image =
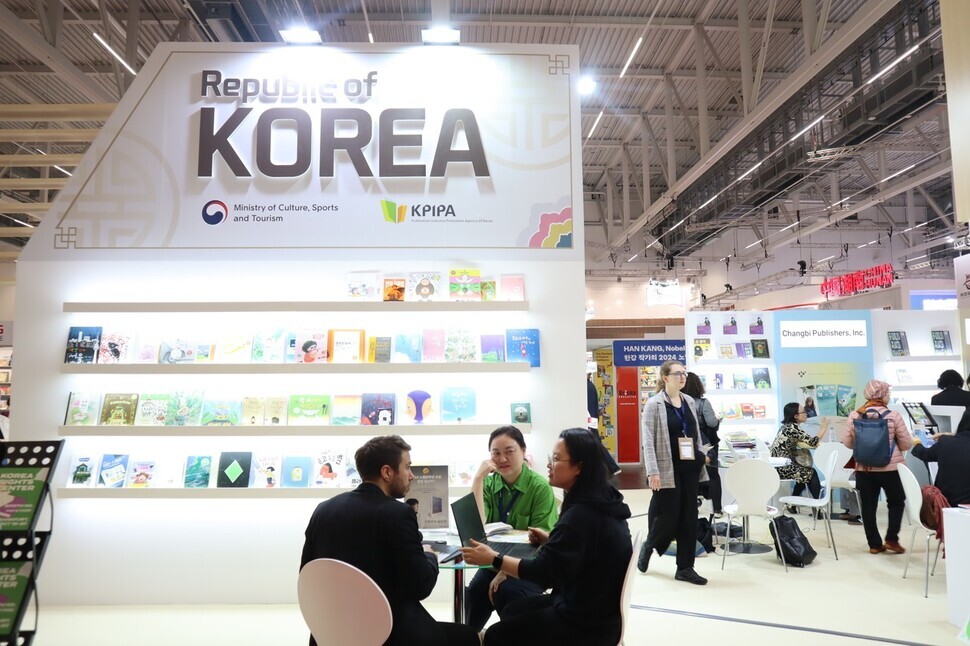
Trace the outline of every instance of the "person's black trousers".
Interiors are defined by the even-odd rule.
[[[695,549],[697,538],[697,499],[699,484],[699,469],[691,464],[686,470],[675,471],[675,487],[671,489],[663,489],[653,492],[648,511],[648,520],[649,530],[646,543],[660,555],[665,552],[673,540],[677,540],[677,554],[676,558],[678,570],[693,568],[695,560]]]
[[[515,602],[509,605],[501,621],[490,626],[485,634],[484,646],[535,646],[539,644],[555,644],[562,645],[581,644],[585,646],[615,646],[619,641],[621,629],[619,624],[592,628],[579,626],[556,613],[552,605],[551,595],[544,594]]]
[[[870,548],[882,547],[883,543],[876,521],[876,512],[878,505],[880,491],[884,491],[886,495],[888,511],[888,526],[884,541],[898,542],[905,502],[905,493],[898,471],[876,472],[856,471],[856,487],[859,493],[861,502],[861,514],[867,540]]]
[[[465,590],[465,624],[477,631],[481,631],[490,617],[493,610],[493,606],[488,595],[489,586],[497,573],[491,569],[479,569]],[[541,587],[534,583],[509,576],[499,587],[494,595],[494,609],[498,614],[500,619],[504,619],[506,606],[516,601],[530,597],[541,595],[544,591]]]
[[[814,471],[810,480],[808,483],[796,483],[793,488],[792,496],[800,496],[807,486],[811,496],[816,499],[821,498],[821,483],[817,471]]]

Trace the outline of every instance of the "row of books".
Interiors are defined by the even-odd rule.
[[[892,356],[901,357],[910,356],[910,350],[906,331],[887,331],[887,335],[890,349]],[[934,330],[930,331],[932,347],[935,354],[940,355],[948,355],[953,354],[952,344],[950,334],[948,330]]]
[[[737,315],[732,314],[725,317],[720,326],[722,334],[727,335],[735,335],[739,334],[739,329],[744,329],[744,323],[740,327],[737,319]],[[760,335],[764,334],[764,323],[761,315],[755,314],[748,317],[749,319],[746,324],[747,332],[752,335]],[[714,328],[711,322],[710,316],[704,316],[703,320],[696,324],[696,335],[711,335]]]
[[[717,345],[717,358],[726,360],[749,359],[770,359],[769,345],[767,339],[759,338],[753,338],[746,342],[721,343]],[[710,338],[698,337],[693,340],[693,355],[695,360],[709,359],[714,358],[714,350]]]
[[[396,393],[369,393],[344,395],[306,394],[272,397],[249,396],[236,399],[209,397],[198,391],[185,391],[161,393],[111,393],[71,392],[63,424],[67,426],[273,426],[330,425],[334,426],[416,424],[432,423],[438,420],[443,423],[465,423],[474,421],[478,413],[476,390],[469,387],[447,387],[442,390],[438,399],[426,390],[414,389],[405,394],[404,420],[400,416]],[[531,423],[531,403],[514,401],[510,406],[510,422],[515,423]]]
[[[210,455],[193,455],[169,459],[139,458],[119,453],[105,453],[101,455],[75,455],[70,465],[67,486],[74,488],[291,488],[347,488],[359,485],[361,480],[353,461],[353,450],[327,449],[314,455],[282,456],[277,454],[246,451],[233,451]],[[450,486],[470,486],[478,464],[460,463],[448,467]],[[422,467],[412,466],[412,471],[417,474]]]
[[[351,272],[348,276],[346,297],[351,301],[394,301],[427,302],[448,300],[457,301],[491,301],[495,300],[516,301],[525,301],[525,284],[523,274],[502,274],[498,280],[483,275],[479,269],[461,268],[444,272],[432,271],[386,274],[374,271]]]
[[[65,355],[65,364],[159,363],[164,364],[200,363],[204,362],[232,364],[263,363],[409,363],[528,362],[533,367],[539,367],[541,362],[538,328],[507,329],[501,334],[477,334],[464,330],[426,329],[420,332],[400,333],[394,336],[366,336],[364,330],[315,328],[292,332],[280,328],[251,336],[234,336],[212,341],[189,340],[186,335],[165,339],[149,338],[136,341],[131,335],[97,326],[75,326],[70,328]]]
[[[749,371],[736,371],[728,375],[729,381],[725,380],[725,374],[720,372],[710,374],[694,370],[700,379],[706,390],[718,390],[727,388],[742,389],[772,389],[769,367],[764,368],[754,368]],[[655,388],[659,381],[659,366],[647,366],[640,369],[640,385],[642,389]]]

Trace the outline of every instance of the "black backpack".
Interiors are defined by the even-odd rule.
[[[787,565],[797,567],[803,567],[813,561],[818,554],[812,547],[794,519],[789,516],[779,516],[769,527],[772,537],[775,538],[775,526],[780,538],[776,540],[775,547],[776,555],[781,558],[778,546],[779,542],[784,555],[784,560]]]

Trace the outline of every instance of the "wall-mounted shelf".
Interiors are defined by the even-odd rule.
[[[957,355],[918,355],[916,356],[891,356],[886,359],[887,362],[923,362],[946,361],[960,361],[960,357]]]
[[[462,363],[321,363],[299,364],[230,364],[208,363],[146,364],[62,364],[60,372],[68,374],[159,374],[163,375],[184,374],[208,375],[213,374],[409,374],[432,373],[524,373],[530,370],[529,362],[466,362]]]
[[[62,437],[126,437],[130,438],[147,437],[230,437],[259,436],[266,437],[311,436],[332,437],[336,436],[359,437],[362,441],[375,432],[394,432],[403,436],[436,435],[440,436],[477,435],[487,435],[500,426],[506,426],[508,422],[496,422],[492,424],[445,424],[377,426],[365,425],[268,426],[264,425],[238,426],[58,426],[58,434]],[[515,424],[527,436],[531,431],[531,424]]]
[[[157,499],[288,499],[311,498],[321,499],[354,490],[350,487],[318,488],[163,488],[76,488],[62,487],[56,489],[57,498],[96,499],[127,499],[134,500]],[[449,496],[460,497],[470,492],[470,487],[449,487]]]
[[[267,312],[381,312],[385,313],[414,312],[432,313],[441,312],[489,312],[529,311],[529,301],[443,301],[421,302],[373,302],[333,301],[329,302],[115,302],[65,302],[62,309],[66,313],[158,313],[163,312],[180,313]]]
[[[706,397],[725,395],[765,395],[774,397],[775,393],[774,389],[765,389],[749,388],[747,389],[722,389],[706,391],[705,396]]]

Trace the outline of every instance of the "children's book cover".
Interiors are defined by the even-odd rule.
[[[135,425],[142,426],[164,426],[167,422],[167,417],[170,407],[172,395],[168,393],[149,393],[147,394],[140,394],[135,421]]]
[[[98,357],[102,332],[102,327],[76,327],[72,326],[69,330],[64,363],[73,364],[90,364],[95,362]]]
[[[245,488],[249,485],[252,462],[252,452],[222,452],[220,456],[217,478],[217,488]]]
[[[406,288],[406,279],[403,277],[385,277],[383,280],[383,301],[387,302],[404,301]]]
[[[395,409],[396,397],[394,393],[364,393],[362,396],[359,425],[391,425],[395,424]]]
[[[129,457],[127,454],[102,454],[98,483],[97,487],[116,488],[123,488],[124,486],[128,467]]]
[[[481,272],[477,269],[453,269],[449,271],[449,292],[451,300],[472,301],[481,301]]]
[[[693,351],[694,359],[696,360],[710,358],[712,355],[710,338],[703,338],[699,337],[694,339]]]
[[[771,389],[772,386],[770,378],[770,373],[768,368],[754,368],[752,371],[752,378],[755,389]]]
[[[101,411],[101,416],[100,425],[117,426],[133,425],[138,403],[138,393],[110,393],[104,395]]]
[[[762,317],[759,315],[749,322],[749,334],[756,335],[764,335],[764,325]]]
[[[505,362],[505,339],[504,335],[490,334],[483,334],[480,339],[481,341],[481,362]]]
[[[347,284],[347,296],[349,300],[372,301],[380,301],[382,297],[381,288],[381,276],[380,272],[372,271],[356,271],[348,273]]]
[[[422,352],[421,361],[427,363],[443,362],[445,358],[445,350],[446,334],[444,329],[423,329],[422,346]]]
[[[931,338],[935,354],[947,355],[952,354],[952,346],[949,330],[933,330],[931,333]]]
[[[421,334],[413,333],[399,333],[394,338],[394,345],[392,357],[392,362],[399,363],[420,363],[422,359],[423,337]]]
[[[252,461],[251,478],[250,487],[255,488],[275,488],[280,486],[280,480],[282,472],[282,459],[280,455],[272,453],[267,454],[261,453],[254,453]]]
[[[334,329],[329,331],[329,361],[333,363],[361,363],[365,361],[366,354],[365,339],[365,330],[356,329]]]
[[[524,276],[521,274],[502,274],[499,280],[499,295],[502,300],[507,301],[524,301],[526,297],[525,284]]]
[[[97,469],[97,461],[95,457],[90,455],[75,455],[72,460],[69,470],[67,486],[72,487],[88,488],[94,486]]]
[[[84,426],[97,425],[99,418],[99,414],[101,406],[101,396],[99,393],[87,392],[71,392],[69,399],[65,419],[65,425],[70,426]]]
[[[487,302],[497,300],[497,284],[495,280],[481,280],[481,300]]]
[[[209,488],[212,465],[212,456],[197,456],[191,455],[186,457],[183,482],[184,488]]]
[[[722,328],[723,334],[728,335],[736,335],[738,331],[737,321],[735,316],[730,316],[728,320],[723,324]]]
[[[377,337],[372,337],[374,344],[374,350],[372,362],[377,363],[388,363],[391,361],[392,351],[392,338],[387,336],[379,336]]]
[[[197,363],[213,362],[216,357],[216,347],[214,343],[200,342],[196,342],[195,347],[194,361]]]
[[[524,424],[531,423],[531,404],[527,402],[522,402],[518,403],[510,403],[511,417],[511,422],[514,424]]]
[[[287,353],[287,360],[297,363],[316,363],[328,361],[329,343],[329,331],[315,328],[303,330],[291,337],[292,352]]]
[[[752,348],[750,343],[739,342],[735,344],[735,349],[737,358],[742,359],[752,358]]]
[[[288,413],[288,406],[289,402],[287,397],[266,397],[264,404],[264,413],[263,424],[270,426],[283,425],[287,425]]]
[[[287,425],[324,425],[329,424],[331,409],[331,399],[329,395],[290,395],[289,400]]]
[[[241,401],[235,400],[216,398],[210,399],[206,398],[202,405],[201,426],[233,426],[240,425],[242,412]]]
[[[169,426],[198,426],[201,420],[203,401],[203,393],[199,391],[176,391],[171,397],[165,423]]]
[[[708,316],[704,316],[703,320],[696,325],[696,334],[701,335],[710,335],[712,328],[710,319]]]
[[[141,364],[152,364],[159,363],[159,357],[160,341],[158,338],[150,336],[140,336],[133,345],[133,349],[130,355],[133,362]]]
[[[155,460],[132,460],[129,467],[126,486],[130,488],[148,488],[152,486],[152,482],[155,472]]]
[[[254,396],[247,396],[242,398],[242,404],[241,425],[255,426],[264,424],[265,402],[263,398]]]
[[[751,344],[751,357],[759,359],[765,359],[770,358],[769,347],[767,339],[751,339],[750,346]]]
[[[426,302],[440,300],[442,296],[441,292],[442,276],[441,272],[412,272],[408,274],[405,299],[408,301]]]
[[[114,330],[107,330],[102,333],[98,355],[98,363],[105,364],[115,364],[124,363],[129,360],[129,347],[131,344],[131,337],[127,334]]]
[[[734,347],[729,343],[723,343],[719,345],[718,353],[718,357],[722,359],[732,360],[736,358],[734,351]]]
[[[443,423],[463,423],[472,421],[476,414],[476,393],[474,389],[467,387],[448,387],[442,390],[441,407],[441,419]]]
[[[735,372],[733,375],[733,388],[738,389],[746,389],[753,388],[753,383],[751,373]]]
[[[282,462],[282,475],[281,479],[282,487],[287,488],[303,488],[308,487],[313,473],[313,459],[308,456],[284,456]]]
[[[459,363],[474,362],[478,361],[479,341],[477,335],[467,330],[461,329],[453,329],[448,331],[446,339],[445,352],[445,361],[449,363]]]
[[[836,406],[836,414],[840,417],[848,417],[851,412],[856,409],[857,398],[856,389],[852,386],[839,384],[836,388],[836,395],[837,399]]]
[[[334,488],[342,486],[347,463],[346,452],[342,449],[326,449],[317,455],[315,459],[313,477],[311,483],[312,487]]]
[[[282,328],[262,331],[254,335],[252,343],[251,363],[279,364],[285,362],[285,353],[288,336],[287,332]]]
[[[818,416],[837,416],[837,386],[833,384],[815,384],[815,394]]]
[[[437,404],[433,399],[431,394],[424,390],[420,389],[408,391],[405,397],[405,422],[418,425],[434,423],[437,416]]]
[[[541,363],[540,350],[540,334],[538,329],[507,329],[506,334],[506,360],[512,362],[528,362],[531,367],[540,367]]]
[[[165,364],[187,363],[194,362],[198,343],[176,338],[174,339],[163,339],[160,344],[158,354],[158,363]]]
[[[336,426],[351,426],[360,424],[362,405],[362,395],[335,395],[332,399],[332,405],[330,423]]]

